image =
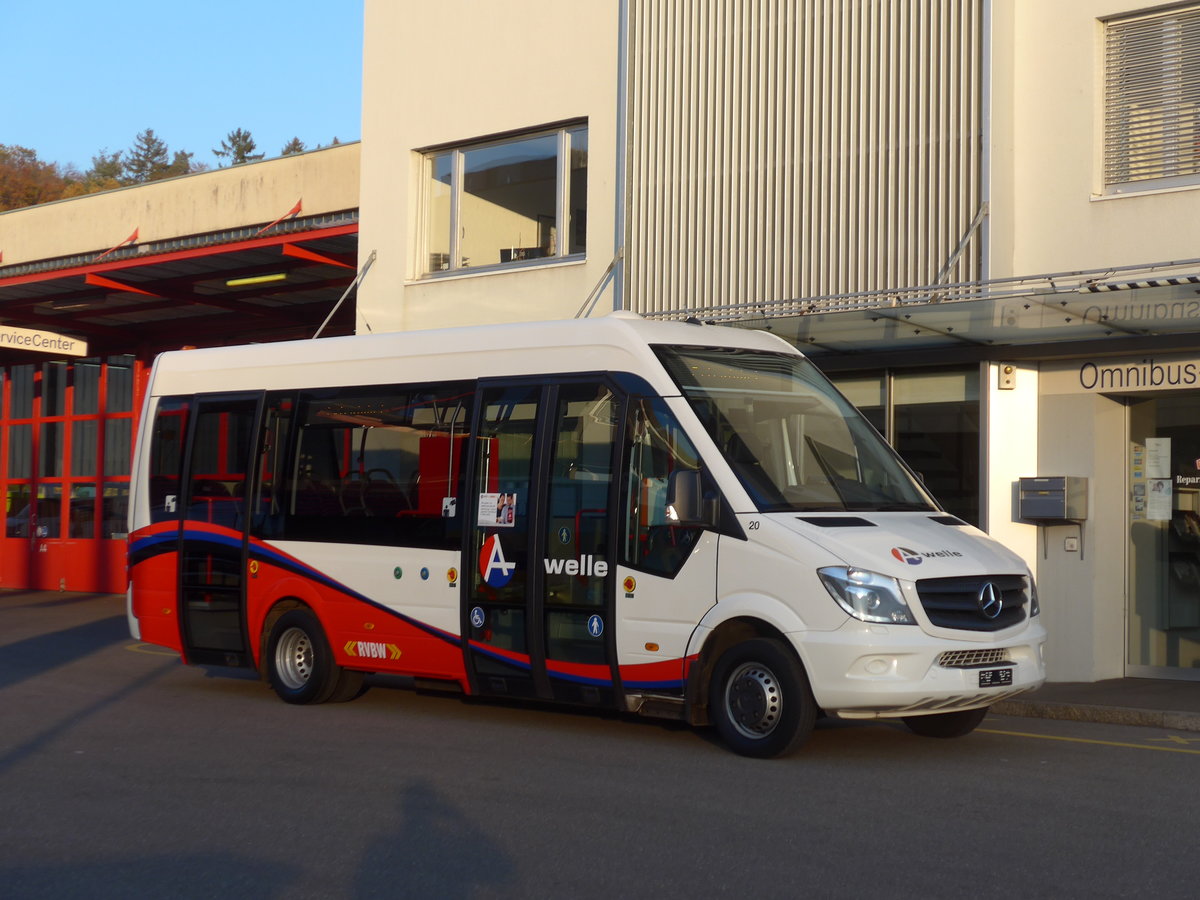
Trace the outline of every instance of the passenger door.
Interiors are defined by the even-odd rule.
[[[179,603],[182,635],[187,658],[194,663],[245,665],[250,659],[245,630],[246,539],[250,462],[260,416],[261,394],[240,394],[196,399],[190,419],[180,504]]]
[[[611,388],[598,379],[545,386],[538,384],[483,384],[473,438],[465,564],[471,575],[464,580],[463,619],[468,670],[475,691],[608,705],[616,702],[615,647],[612,623],[612,541],[616,484],[613,471],[621,405]]]

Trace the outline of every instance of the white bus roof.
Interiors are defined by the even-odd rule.
[[[647,320],[632,312],[617,312],[596,318],[520,323],[317,339],[168,352],[157,359],[150,391],[157,396],[180,394],[325,387],[355,384],[415,383],[575,372],[634,372],[664,394],[677,393],[649,349],[651,345],[716,346],[799,353],[783,339],[765,332],[688,322]]]

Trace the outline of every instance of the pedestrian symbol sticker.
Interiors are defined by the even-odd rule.
[[[593,637],[599,637],[603,632],[604,626],[603,621],[599,615],[594,614],[588,619],[587,626],[589,634]]]

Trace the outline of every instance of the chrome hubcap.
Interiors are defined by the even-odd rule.
[[[276,670],[280,679],[287,688],[295,690],[304,687],[312,676],[314,655],[311,639],[303,629],[294,627],[288,629],[280,638],[277,644],[275,656]]]

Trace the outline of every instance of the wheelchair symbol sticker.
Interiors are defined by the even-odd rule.
[[[471,610],[470,617],[471,625],[476,628],[480,628],[484,625],[485,619],[484,612],[481,607],[476,607]]]

